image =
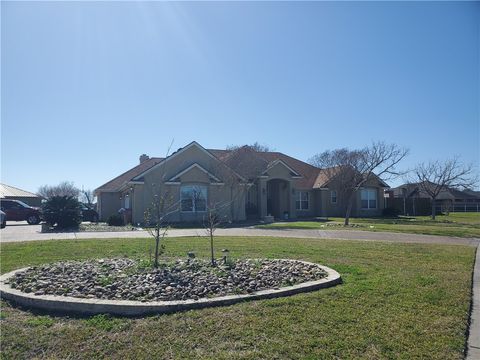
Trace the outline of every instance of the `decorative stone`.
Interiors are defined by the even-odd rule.
[[[290,287],[300,284],[318,281],[327,277],[328,273],[323,267],[315,264],[291,260],[252,259],[231,261],[228,266],[220,263],[217,267],[212,267],[210,262],[197,259],[179,260],[162,264],[160,269],[144,269],[137,261],[124,258],[120,259],[106,259],[83,261],[65,261],[26,269],[8,278],[6,285],[21,292],[39,295],[53,295],[60,297],[108,300],[114,299],[138,301],[144,303],[163,301],[199,301],[206,299],[245,295],[252,296],[257,293]]]

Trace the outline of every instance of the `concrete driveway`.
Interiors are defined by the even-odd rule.
[[[381,232],[375,232],[352,230],[318,230],[270,229],[258,229],[251,227],[237,228],[218,229],[215,234],[218,236],[253,236],[260,237],[264,236],[306,238],[325,239],[351,240],[417,243],[454,244],[476,246],[480,243],[480,239],[472,238],[462,238],[439,236],[399,233]],[[64,239],[121,238],[142,238],[151,236],[146,231],[142,230],[119,232],[75,232],[41,233],[41,225],[29,225],[25,222],[7,222],[7,227],[0,231],[0,243],[30,241],[36,241],[56,239]],[[205,229],[171,229],[168,233],[168,237],[199,236],[206,236]]]

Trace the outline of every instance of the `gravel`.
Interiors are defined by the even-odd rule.
[[[251,259],[234,261],[213,267],[208,262],[197,259],[177,260],[162,264],[158,269],[154,269],[145,261],[138,261],[126,258],[119,259],[103,259],[83,261],[64,261],[30,268],[23,272],[18,273],[8,281],[12,288],[37,295],[56,295],[73,297],[118,300],[155,301],[165,301],[207,298],[235,294],[247,294],[262,290],[278,288],[321,279],[327,276],[327,273],[315,264],[307,264],[292,260]]]

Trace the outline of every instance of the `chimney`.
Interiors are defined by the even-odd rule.
[[[149,156],[145,154],[142,154],[139,158],[140,164],[144,163],[145,161],[149,160]]]

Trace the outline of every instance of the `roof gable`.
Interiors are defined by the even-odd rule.
[[[160,162],[149,168],[144,171],[136,176],[133,180],[139,180],[146,175],[157,169],[161,166],[174,159],[184,153],[190,149],[195,148],[199,150],[206,155],[217,162],[219,160],[207,150],[195,141],[193,141],[185,147],[179,149],[175,152],[165,158]]]
[[[215,183],[220,183],[221,181],[220,179],[211,173],[200,165],[196,163],[194,163],[185,169],[176,174],[169,179],[168,182],[178,182],[182,176],[190,172],[194,169],[197,169],[201,171],[207,175],[211,182],[213,181]]]
[[[288,171],[290,176],[293,177],[301,178],[302,176],[282,160],[280,159],[276,159],[278,160],[275,160],[269,164],[268,163],[267,169],[261,174],[265,174],[265,175],[270,171],[276,167],[280,166],[284,168]]]

